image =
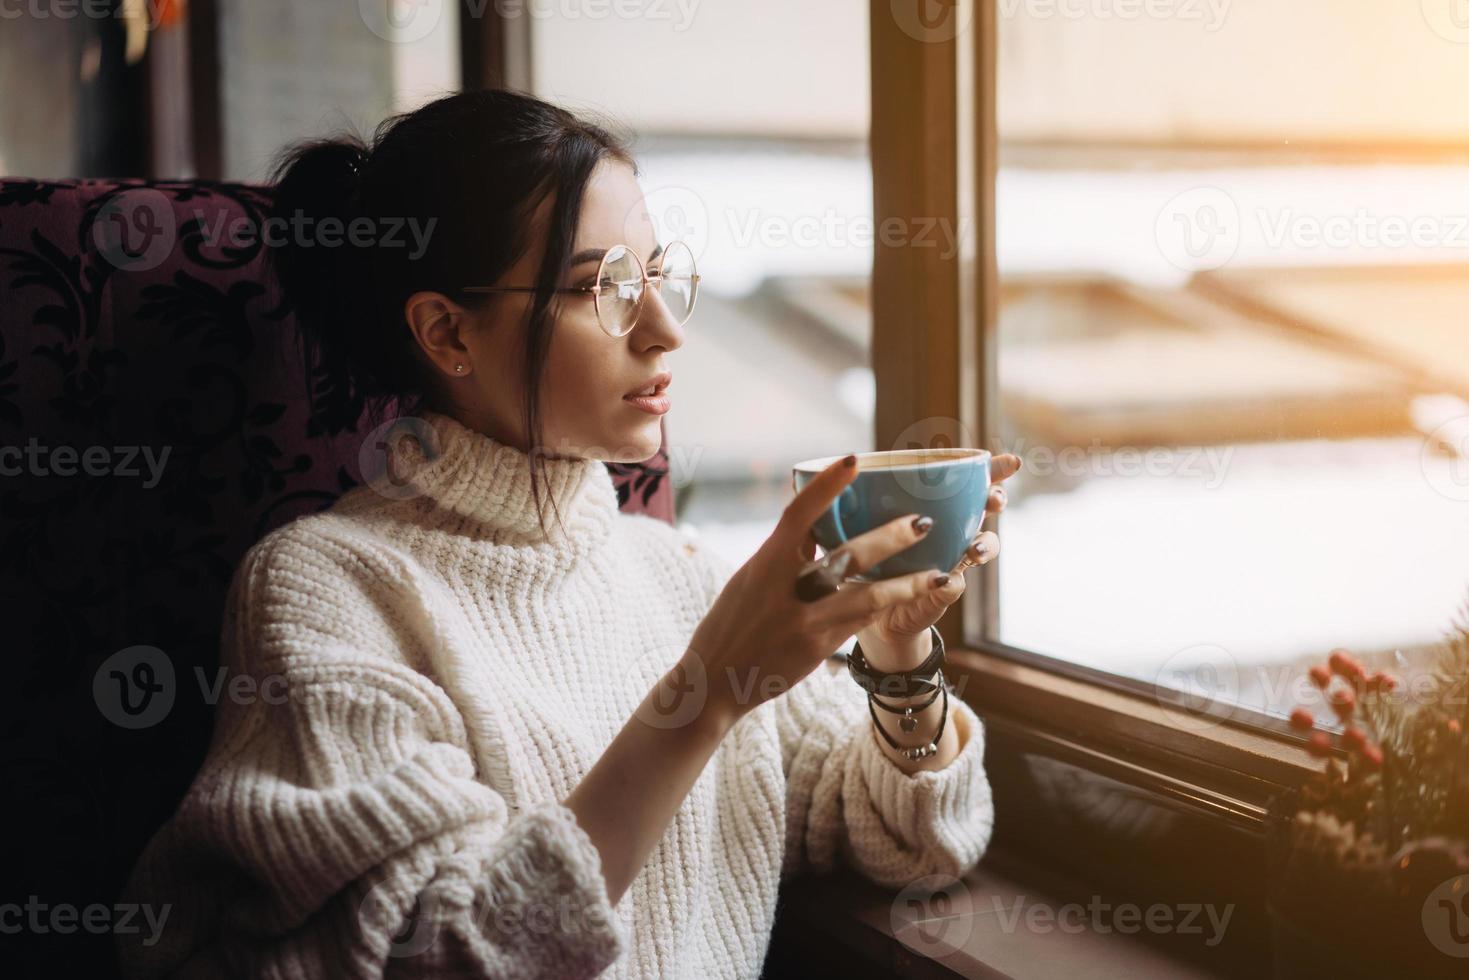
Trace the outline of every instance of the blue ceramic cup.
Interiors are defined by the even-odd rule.
[[[947,448],[858,453],[858,473],[812,528],[817,543],[829,553],[854,537],[908,514],[930,515],[935,523],[924,539],[878,563],[856,578],[871,581],[932,569],[948,571],[959,562],[971,540],[979,533],[989,495],[991,454],[983,449]],[[793,469],[793,487],[798,492],[841,455],[799,462]]]

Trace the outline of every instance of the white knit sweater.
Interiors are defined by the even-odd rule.
[[[598,853],[563,801],[677,658],[732,570],[693,538],[652,517],[621,514],[606,465],[592,460],[548,460],[547,486],[565,525],[541,533],[531,498],[529,457],[436,413],[426,413],[443,452],[427,462],[405,439],[397,452],[410,492],[400,500],[358,487],[326,512],[281,527],[252,548],[235,575],[222,639],[228,670],[253,676],[264,696],[241,703],[222,697],[208,757],[177,813],[152,841],[128,884],[127,900],[173,906],[160,941],[120,949],[125,969],[135,976],[365,977],[400,976],[727,978],[759,976],[784,874],[847,862],[878,883],[897,888],[934,873],[962,874],[976,863],[989,841],[993,815],[979,719],[957,698],[949,702],[964,748],[945,770],[904,773],[879,748],[862,691],[845,676],[821,667],[787,693],[755,708],[731,729],[624,897],[609,906]]]

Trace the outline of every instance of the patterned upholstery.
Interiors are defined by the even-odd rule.
[[[206,749],[211,705],[220,696],[216,668],[219,621],[228,581],[243,552],[270,529],[299,514],[322,508],[360,479],[358,459],[371,422],[319,377],[305,377],[290,314],[263,273],[257,237],[231,235],[232,223],[248,219],[257,229],[269,205],[268,190],[250,186],[180,182],[45,182],[9,179],[0,181],[0,551],[6,624],[14,638],[1,747],[12,769],[5,792],[22,819],[0,856],[16,894],[52,903],[110,902],[143,841],[173,808]],[[139,644],[160,649],[172,666],[172,701],[160,720],[138,727],[119,707],[104,660]],[[674,517],[666,449],[642,465],[611,467],[624,510]],[[47,943],[47,974],[108,962],[107,939],[76,932]],[[133,675],[132,680],[161,689],[168,678]]]

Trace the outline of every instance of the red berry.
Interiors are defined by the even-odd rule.
[[[1291,727],[1298,730],[1307,731],[1313,729],[1315,724],[1313,715],[1308,709],[1301,707],[1294,710],[1291,715],[1289,721]]]
[[[1365,675],[1365,671],[1361,664],[1347,651],[1339,649],[1332,652],[1328,662],[1332,671],[1346,679],[1351,680]]]
[[[1365,749],[1368,744],[1365,732],[1360,728],[1353,726],[1346,729],[1342,736],[1342,740],[1343,744],[1350,748],[1360,751]]]
[[[1371,769],[1380,769],[1384,760],[1383,751],[1377,746],[1369,744],[1363,747],[1362,752],[1362,757]]]
[[[1332,708],[1339,717],[1344,721],[1351,717],[1355,709],[1357,701],[1355,694],[1350,689],[1340,689],[1333,692],[1330,699]]]
[[[1309,673],[1313,682],[1318,687],[1324,690],[1329,684],[1331,679],[1331,671],[1325,666],[1318,665],[1311,667]]]
[[[1326,733],[1317,731],[1313,733],[1307,744],[1307,750],[1313,757],[1324,758],[1330,756],[1332,750],[1330,741]]]

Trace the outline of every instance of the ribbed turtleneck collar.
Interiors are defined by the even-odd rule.
[[[585,544],[605,536],[618,509],[616,491],[605,463],[596,459],[542,457],[544,464],[538,475],[546,520],[546,531],[541,530],[531,484],[532,455],[476,431],[445,414],[425,409],[413,438],[391,439],[394,475],[434,501],[443,511],[455,514],[491,537],[504,540],[556,541],[568,533]],[[564,531],[555,521],[558,509]]]

